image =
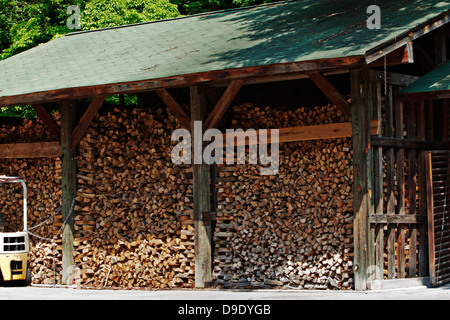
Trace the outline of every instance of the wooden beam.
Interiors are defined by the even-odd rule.
[[[73,131],[71,139],[71,147],[73,151],[77,146],[82,137],[84,136],[90,124],[101,107],[103,103],[107,96],[99,96],[94,98],[80,120],[77,126]]]
[[[202,146],[202,129],[195,130],[194,121],[202,121],[206,118],[207,104],[207,96],[201,87],[195,86],[190,88],[191,110],[191,116],[192,122],[191,126],[193,135],[192,140],[194,153],[193,176],[193,192],[194,214],[194,222],[195,234],[194,238],[195,252],[195,288],[203,288],[211,282],[212,278],[212,238],[211,221],[203,218],[204,213],[211,212],[210,168],[203,160],[203,146],[200,150],[196,150],[195,141],[199,140]],[[197,151],[199,153],[200,163],[195,163]]]
[[[214,128],[217,126],[228,108],[244,84],[245,80],[239,79],[241,80],[235,80],[230,83],[222,96],[219,100],[214,108],[203,125],[203,130],[205,131],[209,129]]]
[[[191,131],[191,120],[189,116],[184,109],[166,89],[162,88],[163,89],[157,89],[156,92],[158,95],[175,117],[177,117],[183,127],[188,130]]]
[[[299,141],[344,138],[352,136],[352,126],[351,122],[346,122],[342,123],[337,123],[322,125],[303,126],[283,128],[278,129],[279,131],[279,143],[283,143]],[[234,146],[250,145],[250,139],[244,139],[249,134],[244,131],[231,134],[222,134],[223,147],[228,145],[228,140],[233,141]],[[370,124],[370,135],[377,135],[379,131],[379,120],[372,120]],[[268,136],[267,143],[271,142],[270,136]],[[259,137],[259,130],[255,130],[258,137]],[[257,139],[257,143],[259,144],[259,139]]]
[[[210,84],[216,81],[234,80],[252,77],[262,77],[312,71],[328,71],[345,68],[350,68],[364,65],[364,56],[359,56],[305,61],[299,62],[247,67],[232,69],[204,72],[156,79],[100,85],[85,87],[52,90],[15,96],[0,97],[0,106],[4,107],[11,106],[60,101],[70,99],[79,99],[102,95],[128,94],[132,94],[154,90],[162,88],[172,88],[196,86],[203,84]]]
[[[425,215],[407,214],[399,214],[391,213],[389,214],[379,214],[371,215],[369,218],[371,223],[396,224],[422,224],[427,223],[427,216]]]
[[[425,150],[450,150],[450,142],[445,142],[427,141],[415,139],[400,139],[396,138],[376,137],[371,137],[371,144],[375,146],[398,148],[416,149]]]
[[[427,92],[407,93],[401,94],[401,99],[404,101],[428,100],[443,99],[450,99],[450,91],[446,90],[444,91],[435,91]]]
[[[74,260],[73,252],[74,250],[74,218],[73,205],[76,195],[76,167],[75,152],[72,148],[72,134],[76,121],[76,102],[72,100],[61,102],[61,143],[62,165],[62,218],[65,223],[62,234],[62,284],[68,284],[70,278],[73,272]]]
[[[38,115],[39,117],[46,125],[50,130],[52,134],[58,142],[61,138],[61,131],[60,127],[46,108],[42,107],[44,106],[40,104],[34,104],[32,106]]]
[[[375,264],[374,249],[374,240],[371,236],[371,231],[369,217],[374,209],[372,200],[373,190],[372,171],[373,153],[372,148],[369,142],[370,132],[370,120],[373,110],[370,92],[371,88],[367,70],[363,70],[359,69],[350,71],[351,89],[351,108],[353,155],[353,211],[354,219],[353,224],[354,228],[353,232],[354,236],[354,272],[355,290],[367,290],[371,288],[369,276],[369,267]]]
[[[26,158],[46,158],[59,157],[61,154],[61,147],[59,142],[37,142],[33,143],[4,144],[0,144],[0,159]]]
[[[307,74],[310,78],[328,98],[331,102],[335,104],[338,109],[347,117],[351,116],[350,115],[350,105],[342,96],[339,91],[335,88],[333,84],[326,79],[320,72],[312,72]]]
[[[294,73],[282,74],[275,75],[261,76],[245,78],[245,85],[261,84],[268,83],[272,83],[286,81],[298,80],[305,79],[309,78],[305,72],[298,72]],[[331,71],[325,71],[321,73],[324,76],[343,74],[349,73],[349,68],[341,68],[339,69],[335,69]],[[231,81],[225,80],[223,81],[216,81],[209,86],[215,87],[227,87]]]
[[[387,72],[386,75],[386,79],[388,84],[398,86],[409,86],[411,83],[420,78],[420,77],[403,74],[395,73],[391,72]],[[384,83],[385,79],[385,75],[383,71],[375,70],[369,70],[369,76],[371,81]]]
[[[385,63],[384,59],[386,56],[386,65],[388,66],[405,64],[410,63],[414,63],[414,59],[413,42],[408,42],[407,44],[389,53],[385,56],[382,56],[376,60],[366,65],[370,68],[379,67],[383,67]]]

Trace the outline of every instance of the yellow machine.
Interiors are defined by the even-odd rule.
[[[12,177],[0,176],[0,183],[21,183],[23,188],[23,193],[24,197],[23,202],[23,231],[15,232],[3,232],[4,228],[4,213],[0,215],[0,280],[4,282],[14,282],[27,285],[31,283],[31,275],[29,265],[29,239],[27,229],[27,190],[25,182],[21,179],[17,177]]]

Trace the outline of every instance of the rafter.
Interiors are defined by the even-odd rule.
[[[346,117],[350,117],[350,104],[344,99],[340,93],[321,73],[317,72],[309,72],[308,75],[311,79],[319,88],[330,100],[330,101],[336,105],[336,106]]]
[[[230,83],[222,96],[219,100],[214,108],[203,125],[203,131],[216,127],[220,121],[228,108],[233,101],[237,94],[239,92],[245,81],[245,80],[241,79],[239,80],[235,80]]]
[[[57,141],[60,141],[61,137],[61,129],[59,125],[57,123],[52,116],[44,106],[40,104],[34,104],[32,106],[38,115],[39,117],[46,125],[50,130],[52,134]]]
[[[92,101],[80,120],[78,124],[74,130],[71,137],[71,146],[72,150],[76,148],[81,139],[86,132],[90,124],[99,110],[107,96],[96,96]]]
[[[168,108],[178,119],[181,123],[182,126],[186,129],[190,130],[191,128],[191,120],[189,116],[186,112],[185,110],[175,99],[166,89],[162,88],[163,89],[159,89],[155,90],[158,95]]]

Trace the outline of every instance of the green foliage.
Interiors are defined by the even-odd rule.
[[[37,117],[37,113],[36,112],[32,106],[18,106],[14,107],[6,107],[0,108],[0,115],[1,117],[5,117],[24,118],[33,119]]]
[[[197,0],[193,1],[189,0],[0,0],[0,60],[2,60],[73,31],[67,27],[67,20],[71,14],[66,13],[70,5],[77,5],[81,10],[81,30],[87,30],[111,27],[177,17],[182,13],[186,15],[231,8],[273,2],[273,0]],[[36,114],[31,106],[20,107],[0,108],[0,116],[26,117],[35,118]],[[126,96],[125,103],[135,103],[136,98]],[[117,103],[117,97],[110,97],[110,102]]]
[[[280,0],[193,0],[171,0],[172,3],[177,4],[181,13],[187,15],[219,10],[233,8],[248,6],[256,5],[279,1]]]
[[[177,6],[171,3],[167,0],[93,0],[88,3],[81,16],[81,26],[83,30],[89,30],[131,24],[177,17],[181,14],[178,11]]]
[[[84,7],[86,0],[42,0],[24,1],[0,0],[0,60],[4,59],[50,40],[59,34],[64,34],[69,32],[65,22],[67,18],[66,10],[71,4],[75,4]]]

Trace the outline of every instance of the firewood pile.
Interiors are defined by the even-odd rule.
[[[73,283],[93,287],[142,287],[159,288],[194,287],[194,240],[192,192],[192,166],[173,164],[169,155],[174,144],[170,140],[171,134],[179,125],[175,118],[166,112],[164,106],[150,109],[116,109],[97,115],[80,144],[77,160],[77,194],[75,206],[75,242]],[[351,139],[323,140],[285,143],[280,146],[280,172],[274,176],[260,176],[259,165],[218,165],[218,208],[214,239],[213,281],[219,287],[290,287],[320,289],[350,289],[352,284],[352,154]],[[24,176],[29,188],[29,225],[34,226],[48,218],[61,208],[61,164],[59,159],[1,160],[1,173]],[[332,106],[310,109],[283,110],[257,107],[249,105],[234,106],[233,128],[273,128],[342,122],[344,117]],[[61,237],[57,236],[63,222],[60,213],[50,221],[32,232],[42,237],[56,239],[56,243],[32,237],[32,264],[33,283],[52,283],[61,281]],[[19,210],[21,203],[2,199],[0,205],[8,207],[8,212]],[[10,191],[15,198],[21,195],[17,191]],[[21,222],[19,217],[16,222],[8,220],[7,225]]]
[[[217,282],[225,286],[238,287],[260,287],[283,286],[312,289],[350,289],[352,282],[352,185],[351,138],[342,139],[295,142],[280,145],[280,172],[274,176],[261,176],[256,165],[219,166],[218,189],[218,212],[215,243],[214,275]],[[325,124],[345,121],[332,105],[311,110],[279,111],[268,108],[257,108],[245,105],[235,109],[235,120],[232,126],[246,128],[276,128],[303,125]]]
[[[192,167],[173,165],[170,156],[171,146],[170,137],[177,124],[173,116],[169,116],[160,108],[154,112],[147,109],[116,109],[104,115],[98,116],[81,142],[79,147],[78,172],[75,227],[76,248],[75,263],[80,269],[82,283],[90,286],[143,287],[161,288],[174,287],[192,287],[194,282],[194,243],[192,197]]]

